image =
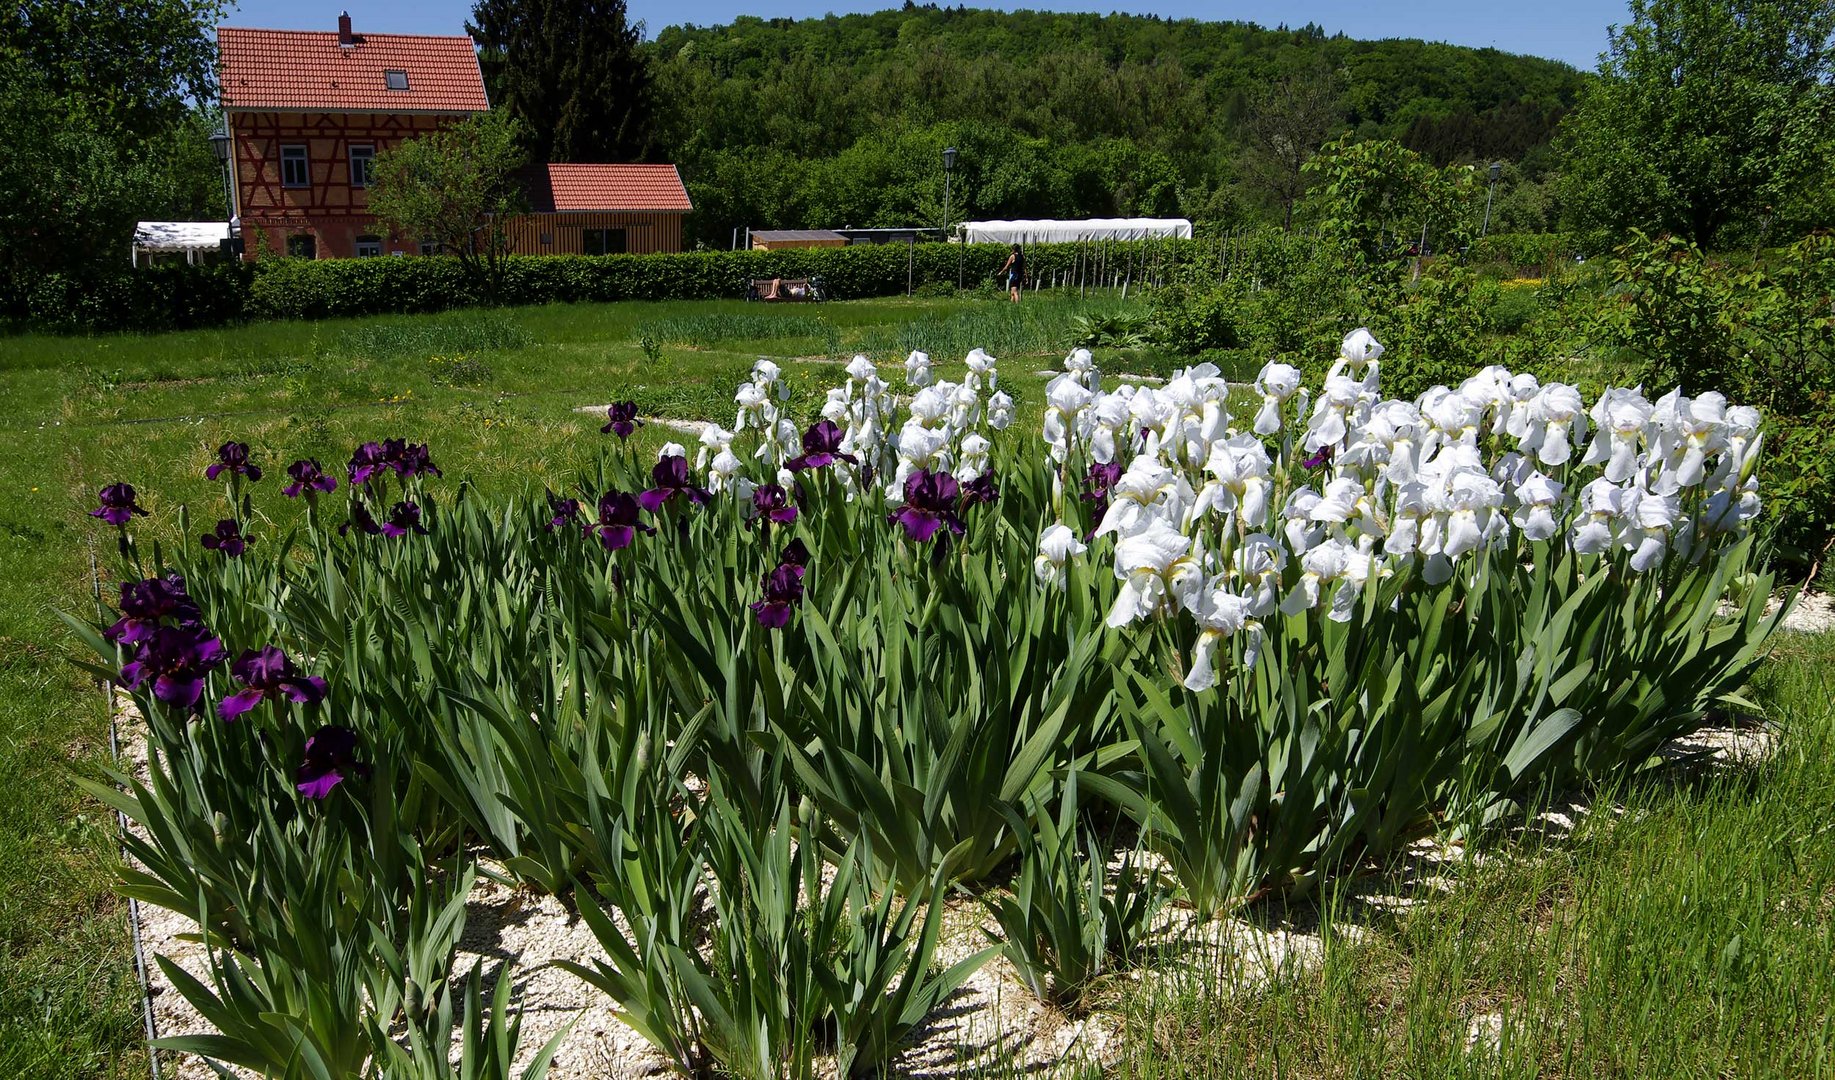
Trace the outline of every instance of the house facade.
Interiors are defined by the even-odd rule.
[[[474,45],[469,37],[356,33],[346,13],[335,32],[289,31],[218,27],[221,103],[231,142],[229,162],[234,215],[240,222],[246,258],[257,258],[264,252],[319,258],[432,254],[434,249],[417,238],[392,236],[368,210],[368,190],[376,155],[399,143],[490,108]],[[523,254],[680,251],[683,215],[692,207],[674,165],[555,164],[530,170],[530,213],[506,223],[512,251]]]

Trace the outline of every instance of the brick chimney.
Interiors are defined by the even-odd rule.
[[[352,19],[347,11],[340,14],[338,22],[339,44],[344,47],[349,47],[355,45],[355,39],[352,29]]]

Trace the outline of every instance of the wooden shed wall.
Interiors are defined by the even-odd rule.
[[[625,229],[627,253],[678,252],[682,250],[682,212],[548,212],[519,215],[505,223],[510,251],[519,254],[585,254],[584,229]],[[547,244],[540,242],[544,234],[553,241]]]

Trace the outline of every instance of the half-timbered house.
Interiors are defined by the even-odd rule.
[[[345,13],[335,33],[218,27],[221,103],[231,141],[232,213],[239,219],[247,258],[265,251],[320,258],[433,253],[419,238],[392,236],[368,210],[368,189],[374,157],[395,144],[490,108],[473,41],[469,37],[357,33]],[[505,224],[512,251],[525,254],[680,251],[683,215],[692,207],[675,166],[616,164],[552,164],[530,170],[530,213]]]

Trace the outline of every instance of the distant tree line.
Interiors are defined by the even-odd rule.
[[[667,160],[679,164],[696,205],[691,236],[710,247],[726,247],[737,227],[910,226],[979,217],[1186,215],[1208,230],[1264,226],[1365,231],[1389,245],[1424,227],[1431,247],[1469,232],[1488,200],[1491,232],[1573,231],[1599,252],[1638,229],[1717,247],[1776,244],[1835,223],[1835,86],[1835,0],[1634,0],[1593,75],[1544,59],[1411,40],[1357,41],[1320,30],[1139,16],[987,11],[913,4],[872,14],[666,27],[648,43],[620,0],[479,0],[470,23],[492,100],[521,139],[478,160]],[[135,219],[216,219],[224,213],[222,174],[210,152],[218,0],[24,0],[0,11],[0,318],[27,310],[34,289],[81,291],[86,276],[119,271]],[[1380,222],[1355,222],[1319,209],[1346,201],[1313,197],[1326,176],[1359,176],[1356,163],[1406,162],[1409,176],[1443,175],[1444,183],[1372,189]],[[497,200],[487,189],[402,203],[401,212]],[[940,157],[952,145],[959,151],[946,215]],[[1460,194],[1401,206],[1412,190]],[[1485,164],[1501,162],[1501,181],[1485,189]]]
[[[1559,62],[1416,40],[1358,41],[1308,26],[1295,30],[1147,16],[998,12],[907,3],[901,10],[804,20],[740,18],[727,27],[668,27],[643,49],[655,79],[654,151],[680,164],[696,200],[699,237],[711,244],[730,240],[731,228],[907,225],[942,222],[940,150],[951,144],[961,151],[952,185],[952,218],[1177,214],[1226,225],[1288,221],[1298,195],[1299,163],[1337,135],[1397,139],[1439,164],[1509,157],[1525,182],[1540,183],[1550,171],[1547,147],[1559,120],[1583,92],[1585,76]],[[1529,199],[1509,210],[1516,228],[1548,228],[1545,199]]]

